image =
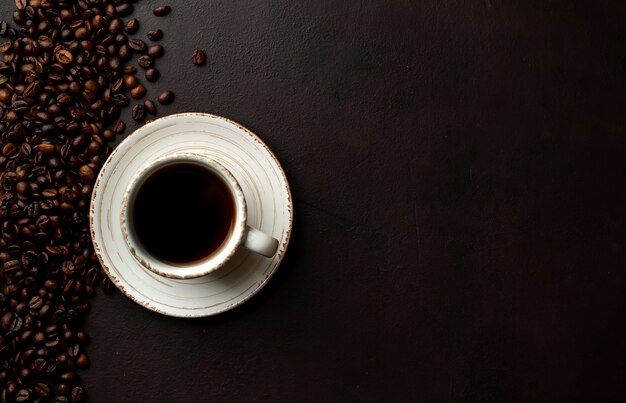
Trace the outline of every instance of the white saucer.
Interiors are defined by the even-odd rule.
[[[199,113],[187,113],[165,117],[147,124],[128,137],[114,150],[100,172],[92,198],[90,220],[94,246],[103,267],[117,287],[130,298],[144,307],[163,314],[180,317],[199,317],[217,314],[233,308],[248,300],[266,284],[281,262],[289,242],[293,218],[292,201],[289,186],[283,170],[269,148],[254,134],[240,125],[223,117]],[[226,265],[216,272],[204,277],[190,280],[177,280],[165,278],[143,268],[132,256],[122,235],[121,202],[125,189],[136,171],[148,161],[162,155],[181,151],[191,151],[204,153],[224,166],[236,177],[245,195],[248,207],[248,224],[271,235],[280,241],[279,250],[273,258],[266,258],[241,249]]]

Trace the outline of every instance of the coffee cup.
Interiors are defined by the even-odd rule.
[[[190,152],[176,152],[161,156],[147,163],[139,169],[125,190],[122,202],[122,234],[133,257],[145,268],[159,275],[176,279],[188,279],[204,276],[224,266],[240,248],[271,258],[276,252],[279,242],[268,234],[247,225],[247,207],[245,197],[240,185],[228,169],[213,159],[202,154]]]

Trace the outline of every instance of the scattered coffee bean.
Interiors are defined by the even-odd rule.
[[[115,124],[113,129],[114,133],[119,134],[123,133],[126,127],[125,123],[122,121],[120,120]]]
[[[140,39],[130,39],[128,43],[132,50],[142,53],[146,51],[147,47],[146,43]]]
[[[17,393],[15,399],[16,402],[26,402],[30,400],[31,396],[31,394],[29,390],[27,389],[19,389]]]
[[[123,73],[128,75],[129,74],[135,74],[137,70],[134,66],[130,65],[124,66]]]
[[[172,103],[175,97],[175,95],[172,91],[168,90],[167,90],[165,91],[164,91],[158,96],[157,101],[163,105],[167,105]]]
[[[153,11],[153,14],[156,16],[163,16],[168,15],[171,11],[171,7],[169,6],[158,6],[160,7],[156,7]]]
[[[145,111],[150,114],[155,115],[156,113],[156,107],[155,103],[151,100],[145,100],[144,103]]]
[[[46,383],[40,382],[35,385],[34,390],[37,395],[42,398],[46,398],[50,396],[51,392],[51,389]]]
[[[152,67],[153,63],[153,59],[151,57],[147,56],[142,56],[138,58],[137,62],[140,67],[144,68],[148,68]]]
[[[145,95],[146,91],[145,87],[142,85],[137,85],[137,86],[131,89],[130,91],[131,97],[135,99],[139,99],[143,97]]]
[[[133,18],[126,23],[126,26],[124,30],[126,34],[134,34],[138,31],[139,27],[139,21],[135,18]]]
[[[156,30],[152,30],[148,31],[146,35],[149,40],[152,41],[158,41],[162,39],[163,37],[163,31],[159,29],[154,29]]]
[[[110,34],[114,35],[122,32],[124,28],[124,24],[122,20],[119,18],[115,18],[109,23],[108,30]]]
[[[137,104],[133,106],[132,111],[132,119],[138,122],[143,120],[145,116],[145,109],[144,105],[138,104]]]
[[[55,57],[57,61],[63,64],[68,64],[72,62],[73,58],[73,56],[71,52],[65,49],[59,48],[61,49],[56,50],[55,53]],[[58,80],[54,80],[52,81],[56,81]],[[52,76],[55,77],[57,76]]]
[[[77,386],[72,389],[70,397],[72,403],[80,403],[85,401],[86,397],[86,393],[84,389],[80,387]]]
[[[158,69],[156,68],[150,68],[146,70],[145,75],[146,80],[150,81],[148,82],[153,82],[157,81],[160,75],[160,73]]]
[[[124,83],[126,87],[127,88],[131,89],[137,87],[135,86],[139,85],[139,81],[136,76],[132,75],[126,75],[124,78]]]
[[[206,56],[205,52],[199,49],[195,49],[192,55],[192,61],[194,65],[201,66],[205,64],[206,62]]]
[[[154,59],[155,58],[159,58],[163,56],[164,50],[161,44],[154,44],[148,48],[147,55]]]
[[[121,2],[115,6],[115,10],[118,16],[124,17],[130,15],[134,10],[132,3],[126,2]]]

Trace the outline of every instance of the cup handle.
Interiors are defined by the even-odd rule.
[[[247,226],[247,234],[243,246],[249,250],[256,253],[266,257],[271,257],[275,254],[277,249],[279,245],[279,241],[272,237],[257,229]]]

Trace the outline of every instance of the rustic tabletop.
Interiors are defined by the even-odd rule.
[[[162,78],[148,87],[148,98],[167,88],[177,93],[174,104],[159,107],[159,115],[197,110],[226,116],[252,129],[274,150],[291,183],[295,209],[294,231],[286,258],[270,284],[244,306],[215,317],[188,321],[159,315],[138,306],[119,292],[95,297],[85,326],[94,340],[88,350],[93,365],[80,373],[92,402],[319,401],[527,402],[532,401],[612,401],[622,395],[625,376],[626,187],[626,3],[615,1],[503,1],[499,0],[343,1],[169,1],[173,11],[168,17],[156,18],[151,9],[168,1],[141,0],[135,3],[135,15],[142,22],[138,37],[155,27],[164,30],[165,55],[159,62]],[[208,64],[199,68],[190,62],[194,48],[205,49]],[[2,1],[0,15],[10,20],[14,2]],[[125,111],[130,131],[136,127]]]

